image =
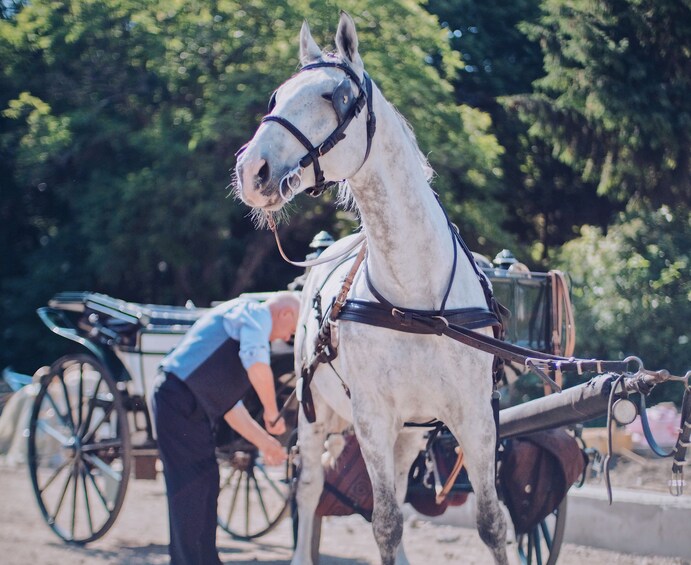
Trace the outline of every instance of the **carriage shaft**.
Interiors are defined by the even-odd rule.
[[[517,436],[588,421],[607,414],[611,386],[616,377],[611,375],[603,375],[592,379],[586,383],[564,390],[560,393],[550,395],[515,406],[501,410],[499,414],[499,439],[507,439]]]

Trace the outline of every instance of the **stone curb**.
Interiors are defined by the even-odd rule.
[[[677,498],[669,494],[620,489],[613,489],[613,505],[609,505],[606,490],[601,486],[585,486],[581,488],[572,488],[569,494],[564,542],[630,554],[691,559],[691,496],[687,494]],[[438,523],[470,528],[475,528],[475,505],[471,494],[466,504],[450,508],[442,515],[433,519],[419,514],[420,519]],[[415,513],[409,508],[410,513]]]

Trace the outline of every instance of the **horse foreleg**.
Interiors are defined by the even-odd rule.
[[[444,420],[464,451],[465,463],[476,499],[476,513],[477,529],[482,540],[492,553],[496,565],[508,565],[506,546],[506,520],[497,495],[495,479],[495,426],[489,401],[486,406],[478,407],[479,413],[475,417],[462,420],[451,418]]]
[[[318,535],[319,527],[315,528],[316,522],[315,512],[323,489],[324,479],[324,472],[321,461],[327,431],[324,418],[318,418],[314,424],[308,423],[301,411],[299,421],[298,434],[300,461],[300,467],[296,495],[298,515],[297,541],[291,565],[314,565],[313,550],[315,541],[314,536]]]
[[[421,441],[420,434],[416,432],[405,431],[398,435],[394,448],[395,470],[395,483],[396,501],[400,509],[403,505],[407,493],[409,473],[413,462],[424,445]],[[409,562],[405,553],[403,543],[400,543],[396,554],[395,561],[396,565],[407,565]]]
[[[364,410],[365,417],[360,417],[354,412],[354,427],[373,487],[373,502],[372,525],[374,536],[379,549],[383,565],[394,565],[397,552],[401,542],[403,530],[403,515],[396,499],[394,458],[393,447],[397,434],[391,421],[379,420],[374,428],[370,417],[377,410]]]

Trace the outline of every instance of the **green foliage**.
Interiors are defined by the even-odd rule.
[[[493,202],[469,202],[465,206],[474,206],[479,216],[493,218],[491,225],[484,224],[480,237],[489,236],[490,246],[486,251],[493,255],[499,242],[536,268],[547,268],[551,252],[576,235],[583,224],[606,225],[611,213],[611,206],[604,198],[596,196],[596,184],[582,181],[579,174],[553,157],[551,147],[538,137],[529,134],[528,127],[519,120],[510,103],[514,96],[532,93],[532,83],[544,74],[541,49],[538,42],[529,38],[519,29],[522,24],[539,22],[541,0],[522,0],[518,2],[497,4],[471,0],[429,0],[428,9],[438,16],[442,27],[446,30],[452,47],[459,52],[463,65],[451,79],[455,86],[456,100],[488,113],[491,118],[490,130],[504,150],[499,164],[498,189],[489,194]],[[510,238],[501,238],[508,233]]]
[[[691,181],[689,157],[691,146],[691,104],[688,93],[691,88],[691,76],[688,71],[691,60],[691,8],[688,3],[675,0],[544,0],[542,7],[544,13],[539,23],[524,25],[531,38],[539,40],[544,52],[546,76],[536,82],[537,94],[515,99],[514,103],[522,112],[533,133],[551,143],[556,157],[579,172],[583,179],[598,184],[598,191],[624,201],[634,195],[645,197],[657,205],[689,200]]]
[[[665,368],[676,374],[684,374],[691,366],[691,353],[688,321],[691,316],[691,210],[683,205],[653,209],[632,204],[604,236],[600,229],[584,227],[581,237],[563,246],[560,259],[564,269],[571,275],[577,332],[577,355],[588,358],[622,358],[629,355],[639,356],[650,370]]]
[[[303,19],[309,20],[318,43],[331,49],[340,7],[350,11],[356,19],[363,57],[371,76],[416,129],[421,147],[438,171],[436,186],[460,214],[496,189],[499,146],[487,130],[490,121],[478,111],[455,106],[452,85],[439,74],[451,75],[460,64],[433,16],[412,0],[373,5],[365,0],[276,2],[220,0],[209,2],[170,0],[67,0],[59,2],[40,0],[24,3],[3,4],[0,21],[0,180],[0,241],[4,246],[0,275],[0,366],[22,360],[35,369],[29,353],[45,334],[33,312],[57,291],[83,289],[107,293],[128,300],[182,304],[189,298],[201,305],[248,290],[270,290],[283,287],[300,272],[280,261],[270,234],[256,231],[247,218],[247,209],[229,195],[230,172],[235,164],[233,153],[253,135],[273,89],[298,69],[298,32]],[[340,236],[353,229],[353,219],[334,210],[332,194],[318,200],[303,198],[282,234],[288,254],[300,258],[315,232],[325,228]],[[480,213],[468,214],[471,234],[480,232]]]
[[[460,53],[463,64],[459,73],[452,79],[456,86],[457,101],[491,112],[496,105],[496,97],[531,92],[531,83],[542,75],[542,56],[538,44],[528,39],[518,28],[519,23],[536,19],[539,14],[539,0],[519,0],[514,2],[490,3],[477,0],[429,0],[428,9],[439,18],[442,28],[446,31],[452,48]]]

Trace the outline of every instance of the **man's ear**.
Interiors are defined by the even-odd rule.
[[[293,313],[292,309],[286,307],[281,311],[279,315],[281,319],[286,320],[292,317]]]

